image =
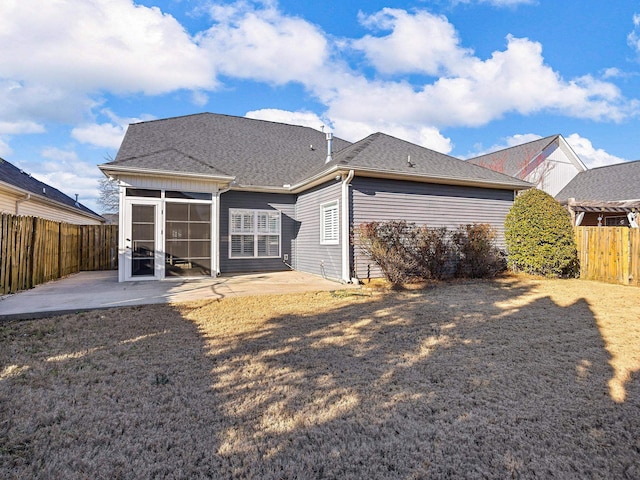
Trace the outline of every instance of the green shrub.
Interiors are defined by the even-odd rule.
[[[550,195],[540,190],[532,189],[519,195],[516,199],[505,220],[505,236],[508,252],[508,267],[513,271],[553,277],[575,276],[578,264],[574,233],[569,212],[564,208]]]

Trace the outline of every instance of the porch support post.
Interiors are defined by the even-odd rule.
[[[220,216],[220,190],[216,184],[215,190],[212,197],[213,201],[213,218],[212,227],[213,253],[211,275],[217,277],[220,273]]]
[[[125,201],[126,197],[126,187],[121,180],[119,183],[119,204],[118,245],[118,282],[125,282],[126,243],[125,238],[126,223],[131,221],[131,219],[127,217]]]
[[[341,278],[344,283],[351,283],[350,266],[350,203],[349,186],[354,175],[354,171],[350,170],[347,175],[343,175],[341,187],[342,204],[342,226],[341,230],[342,234],[341,244],[342,250],[342,269]]]

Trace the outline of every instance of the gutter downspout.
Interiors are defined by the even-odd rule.
[[[31,195],[30,193],[26,193],[24,196],[24,198],[17,199],[15,202],[16,206],[15,207],[15,215],[18,216],[19,214],[19,207],[21,203],[28,201],[31,199]]]
[[[349,185],[354,176],[354,170],[349,170],[347,176],[343,175],[341,184],[342,208],[342,237],[341,241],[342,249],[342,281],[345,283],[351,283],[350,266],[350,218]]]

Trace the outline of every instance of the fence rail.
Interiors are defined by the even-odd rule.
[[[580,264],[580,277],[584,279],[601,281],[611,283],[640,286],[640,229],[620,227],[576,227],[575,232],[576,242]]]
[[[118,227],[114,225],[75,225],[57,222],[35,217],[18,216],[4,214],[0,215],[0,294],[14,293],[76,272],[88,270],[106,270],[117,269],[117,251]]]

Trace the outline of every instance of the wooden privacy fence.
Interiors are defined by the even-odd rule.
[[[575,227],[575,234],[576,242],[580,264],[580,277],[584,279],[629,285],[640,286],[640,229],[636,228],[616,227]]]
[[[40,218],[1,214],[0,219],[0,294],[12,293],[33,287],[39,284],[81,271],[90,270],[106,270],[117,269],[118,226],[114,225],[75,225],[47,220]]]

